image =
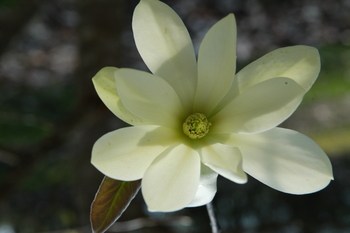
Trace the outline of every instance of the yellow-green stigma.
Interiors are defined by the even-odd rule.
[[[189,138],[194,139],[198,139],[203,137],[209,132],[209,128],[211,124],[208,120],[204,114],[199,113],[195,113],[187,117],[187,118],[183,124],[183,131]]]

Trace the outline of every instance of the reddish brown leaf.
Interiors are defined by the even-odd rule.
[[[124,181],[115,180],[107,177],[105,177],[102,182],[97,192],[94,200],[91,206],[90,218],[93,232],[96,233],[103,233],[119,218],[129,205],[131,201],[135,196],[139,190],[141,185],[141,180],[133,181],[128,182]]]

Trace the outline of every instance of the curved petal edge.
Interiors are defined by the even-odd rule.
[[[324,152],[313,140],[302,134],[295,131],[281,128],[275,128],[268,131],[256,134],[227,134],[226,137],[222,137],[223,143],[233,146],[237,146],[241,150],[243,159],[243,168],[247,173],[263,183],[279,191],[292,194],[304,194],[316,192],[326,187],[333,178],[332,166],[328,157]]]

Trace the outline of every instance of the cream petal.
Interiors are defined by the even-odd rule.
[[[184,144],[181,144],[173,148],[170,148],[157,157],[149,167],[146,172],[142,180],[142,193],[149,211],[154,211],[167,212],[179,210],[187,206],[193,199],[198,188],[200,175],[200,159],[197,152]]]
[[[277,49],[269,53],[248,65],[236,74],[234,81],[228,93],[218,106],[216,112],[222,108],[239,94],[243,92],[250,87],[266,80],[278,77],[284,77],[292,79],[300,85],[304,89],[305,93],[309,90],[317,78],[320,70],[320,57],[317,49],[309,46],[299,45],[297,46],[286,47]]]
[[[218,174],[202,163],[201,164],[201,171],[199,184],[198,189],[195,196],[188,206],[186,207],[195,207],[205,205],[213,200],[217,190],[217,182],[216,184]]]
[[[186,109],[192,108],[197,76],[197,68],[194,50],[190,37],[187,30],[179,16],[168,6],[160,1],[156,0],[142,0],[135,9],[132,23],[135,42],[138,50],[142,58],[150,70],[156,75],[163,78],[174,88],[183,104]]]
[[[236,68],[236,23],[233,14],[230,14],[218,22],[210,29],[204,38],[199,50],[198,59],[198,75],[197,90],[195,98],[195,112],[201,112],[208,116],[211,112],[226,94],[232,84]]]
[[[172,87],[163,79],[149,73],[131,69],[120,69],[115,72],[115,77],[117,86],[117,90],[124,105],[130,112],[141,118],[158,125],[173,127],[177,127],[183,123],[181,121],[183,118],[184,111],[179,99]]]
[[[125,122],[132,125],[151,125],[151,123],[136,116],[127,110],[120,100],[120,98],[117,92],[115,80],[114,73],[119,68],[111,67],[105,67],[98,72],[92,79],[95,89],[100,98],[110,111],[112,112],[119,118]]]
[[[274,78],[260,83],[248,89],[237,97],[210,120],[212,123],[211,132],[220,133],[258,133],[275,127],[281,123],[293,113],[300,103],[304,94],[304,90],[293,80],[286,78]]]
[[[332,167],[329,159],[320,147],[312,140],[306,136],[297,132],[291,130],[279,128],[274,129],[258,134],[231,134],[227,138],[223,138],[225,144],[238,147],[242,153],[243,159],[243,169],[250,175],[254,177],[263,183],[277,190],[288,193],[295,194],[305,194],[315,192],[326,187],[333,178]]]
[[[155,158],[170,146],[178,141],[178,136],[176,132],[168,128],[153,126],[136,126],[119,129],[106,134],[97,140],[92,149],[92,154],[91,163],[105,175],[114,179],[130,181],[140,179],[142,178],[146,170]]]
[[[202,163],[209,167],[214,171],[218,173],[224,177],[232,181],[237,183],[242,184],[247,182],[247,177],[246,173],[242,170],[242,158],[240,150],[236,147],[229,146],[218,143],[210,143],[207,139],[204,145],[199,151],[201,158]]]

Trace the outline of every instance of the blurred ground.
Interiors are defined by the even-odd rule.
[[[91,79],[98,70],[105,66],[131,67],[141,69],[146,69],[135,48],[130,25],[133,10],[138,0],[87,0],[83,1],[73,0],[0,0],[0,233],[63,232],[91,232],[89,225],[89,207],[103,176],[89,163],[92,144],[102,135],[125,125],[106,109],[93,90]],[[315,46],[319,49],[322,61],[322,71],[316,83],[306,96],[302,105],[282,126],[304,133],[318,142],[331,158],[333,166],[335,179],[326,189],[314,194],[302,196],[287,195],[273,190],[250,178],[246,185],[237,185],[222,178],[219,179],[218,193],[214,201],[217,210],[220,223],[225,232],[283,232],[288,233],[311,232],[331,233],[336,232],[350,232],[350,117],[350,2],[346,0],[294,0],[290,1],[266,0],[194,0],[164,0],[179,13],[188,27],[197,49],[206,31],[218,20],[231,12],[235,13],[238,26],[238,70],[255,59],[278,47],[300,44]],[[142,197],[138,196],[110,232],[210,232],[206,208],[191,208],[168,214],[153,214],[146,212]]]

